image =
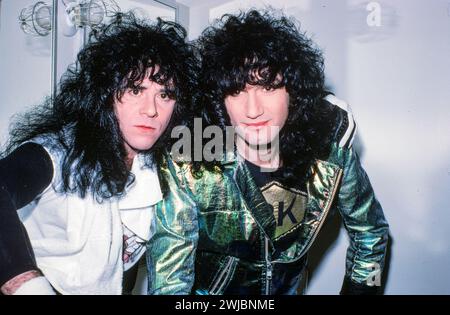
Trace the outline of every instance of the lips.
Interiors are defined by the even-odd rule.
[[[267,123],[270,121],[266,120],[268,121],[264,121],[252,123],[243,123],[245,126],[250,127],[261,127],[267,125]]]
[[[156,129],[156,128],[150,126],[142,125],[138,125],[134,126],[139,130],[144,131],[152,131]]]

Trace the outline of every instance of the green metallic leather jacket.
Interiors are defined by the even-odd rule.
[[[376,199],[368,178],[351,144],[343,135],[348,134],[348,127],[351,116],[342,111],[342,120],[329,156],[326,160],[317,160],[311,167],[311,175],[306,184],[307,195],[305,203],[305,210],[299,223],[280,233],[277,228],[273,210],[266,201],[243,160],[234,154],[223,161],[223,171],[206,172],[199,178],[192,176],[190,164],[179,165],[168,159],[161,173],[170,186],[170,194],[156,207],[157,231],[148,246],[149,294],[295,294],[299,280],[305,268],[306,254],[316,238],[329,212],[334,208],[339,211],[350,238],[346,261],[346,284],[369,288],[377,283],[383,269],[388,235],[388,226],[379,203]]]

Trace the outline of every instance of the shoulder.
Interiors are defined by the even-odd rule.
[[[45,151],[50,159],[53,171],[53,175],[52,182],[59,182],[63,179],[61,177],[62,165],[67,151],[63,144],[59,140],[58,136],[53,134],[45,134],[32,138],[23,144],[32,144],[41,146],[41,151]]]
[[[55,134],[42,134],[31,139],[26,142],[29,143],[34,143],[39,145],[43,147],[47,152],[55,163],[58,159],[58,161],[63,158],[67,150],[67,145],[66,147],[62,144],[59,136]]]
[[[43,176],[48,173],[52,173],[53,171],[51,156],[43,146],[34,142],[24,142],[2,159],[0,161],[0,166],[1,170],[8,172],[12,171],[23,174],[36,174],[36,176]]]
[[[342,148],[350,148],[352,145],[356,134],[357,126],[356,122],[353,116],[350,106],[344,101],[329,93],[327,96],[323,98],[323,102],[322,102],[324,106],[329,106],[334,116],[335,120],[335,125],[333,129],[334,135],[334,141]]]

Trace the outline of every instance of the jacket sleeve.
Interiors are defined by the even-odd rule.
[[[16,211],[34,200],[51,183],[53,175],[53,167],[51,159],[46,150],[40,145],[33,143],[26,143],[17,148],[7,156],[0,160],[0,287],[8,281],[20,274],[32,270],[38,270],[33,251],[28,235]]]
[[[194,278],[195,255],[198,239],[198,231],[197,208],[193,200],[179,185],[178,181],[174,178],[172,178],[169,171],[162,171],[165,175],[169,189],[162,202],[157,205],[155,211],[156,222],[155,233],[148,243],[147,252],[148,288],[148,294],[169,295],[185,295],[190,294],[194,283]]]
[[[337,205],[350,238],[350,244],[347,251],[346,262],[346,273],[342,289],[340,294],[373,294],[380,293],[381,279],[381,275],[384,265],[385,256],[389,230],[388,224],[383,213],[382,207],[376,198],[368,177],[361,165],[358,156],[352,147],[344,150],[344,164],[342,181],[338,197],[338,203]]]

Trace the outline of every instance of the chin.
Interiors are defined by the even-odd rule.
[[[246,143],[251,146],[260,146],[269,145],[270,143],[271,142],[259,140],[253,141],[248,141],[247,139]]]
[[[248,135],[248,133],[245,138],[246,142],[249,144],[253,146],[260,145],[268,145],[272,143],[276,137],[269,137],[261,135],[255,134]]]
[[[133,147],[139,151],[146,151],[150,149],[154,146],[155,142],[150,142],[152,143],[142,143],[136,144],[137,145]]]

